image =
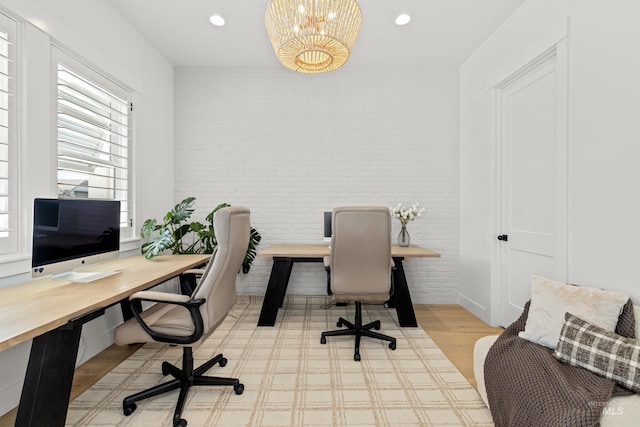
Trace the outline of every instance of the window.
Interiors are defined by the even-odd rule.
[[[121,233],[123,237],[132,236],[132,222],[130,181],[130,156],[132,112],[133,108],[131,93],[101,74],[63,53],[59,52],[59,60],[57,64],[57,117],[58,165],[57,170],[58,196],[62,198],[89,198],[121,200]]]
[[[17,222],[18,218],[17,211],[17,171],[16,104],[16,43],[17,23],[0,12],[0,254],[8,254],[17,252]]]

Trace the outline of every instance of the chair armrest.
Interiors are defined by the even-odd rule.
[[[191,298],[187,295],[183,295],[164,292],[154,291],[140,291],[131,295],[129,298],[130,301],[137,300],[142,300],[152,302],[156,302],[173,303],[175,304],[188,302]]]
[[[190,269],[183,272],[182,274],[191,274],[200,275],[204,274],[205,270],[205,268],[198,268],[196,269]]]
[[[172,344],[184,345],[193,343],[197,341],[201,338],[204,331],[204,326],[202,317],[199,308],[205,301],[205,299],[199,299],[193,300],[190,296],[154,291],[140,291],[130,296],[128,300],[133,314],[136,319],[144,331],[152,337],[156,341]],[[141,312],[136,307],[141,306],[137,303],[141,301],[146,301],[181,306],[185,308],[189,311],[194,327],[194,332],[188,336],[182,336],[172,335],[155,331],[147,324],[141,316]]]

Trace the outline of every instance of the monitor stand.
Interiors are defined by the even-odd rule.
[[[117,271],[91,272],[68,271],[63,273],[58,274],[51,276],[55,280],[59,280],[75,282],[80,283],[88,283],[107,277],[121,273]]]

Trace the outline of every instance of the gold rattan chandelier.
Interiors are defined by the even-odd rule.
[[[360,29],[362,14],[357,0],[271,0],[265,15],[265,24],[276,54],[281,63],[289,69],[304,73],[318,73],[332,71],[343,65],[348,59]]]

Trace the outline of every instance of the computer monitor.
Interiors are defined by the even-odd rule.
[[[329,241],[331,240],[332,230],[332,212],[330,211],[325,211],[324,214],[324,239],[325,241]]]
[[[109,275],[115,272],[100,272],[84,273],[74,272],[75,268],[81,267],[119,257],[120,227],[120,202],[112,200],[78,199],[56,199],[36,198],[34,202],[33,223],[32,278],[51,274],[55,278],[74,281],[87,282]]]

